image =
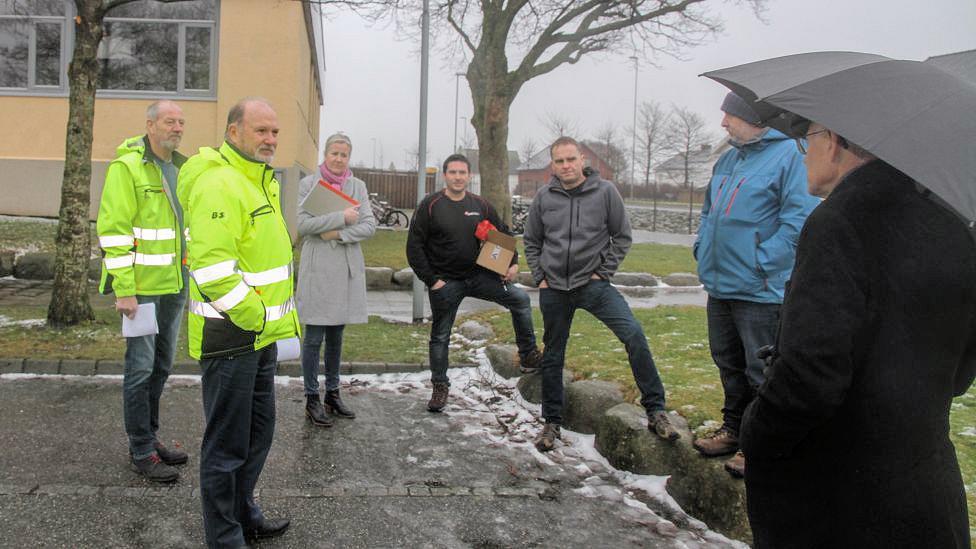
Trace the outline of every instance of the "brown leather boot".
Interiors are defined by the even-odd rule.
[[[433,382],[433,388],[432,395],[427,405],[428,412],[440,412],[446,405],[449,392],[449,384],[442,382]]]
[[[703,456],[718,456],[730,454],[738,450],[739,444],[737,436],[724,426],[708,437],[696,439],[693,443],[694,448],[700,452]]]
[[[327,412],[337,417],[349,419],[355,418],[356,414],[349,408],[345,405],[341,398],[339,389],[326,391],[324,401],[324,405]]]
[[[746,464],[743,452],[738,451],[733,457],[725,462],[724,465],[725,470],[732,476],[736,478],[744,478]]]

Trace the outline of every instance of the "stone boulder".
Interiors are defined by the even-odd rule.
[[[88,272],[88,276],[89,280],[96,281],[100,280],[102,264],[102,258],[91,258],[89,261]]]
[[[368,290],[390,290],[395,289],[393,281],[393,269],[386,267],[365,267],[365,273],[366,285]]]
[[[10,276],[13,274],[15,265],[15,252],[10,250],[0,250],[0,277]]]
[[[620,286],[658,286],[658,281],[654,276],[648,273],[630,272],[618,272],[611,277],[612,284]]]
[[[656,296],[659,288],[644,286],[620,286],[616,288],[623,294],[630,297],[643,298],[648,298]]]
[[[673,273],[663,277],[663,282],[669,286],[678,287],[699,286],[701,283],[696,275],[692,273]]]
[[[527,271],[522,271],[524,272],[519,272],[517,279],[518,283],[526,287],[535,288],[536,286],[532,273]]]
[[[745,487],[741,480],[732,478],[723,468],[725,458],[703,458],[691,447],[692,436],[684,419],[673,412],[670,417],[680,433],[680,438],[672,444],[648,432],[645,411],[638,406],[624,402],[612,408],[598,421],[595,440],[597,449],[614,467],[640,474],[671,475],[666,488],[685,512],[702,520],[711,528],[727,536],[751,543],[752,537],[746,512]]]
[[[522,375],[519,369],[519,364],[517,354],[517,348],[512,345],[491,344],[486,347],[485,352],[491,366],[495,373],[504,378],[509,379]]]
[[[396,285],[402,288],[412,288],[414,276],[413,270],[408,267],[395,272],[393,275],[393,280]]]
[[[541,373],[539,371],[522,375],[517,384],[517,388],[522,398],[529,402],[540,404],[542,400],[542,387]],[[564,387],[570,386],[573,382],[573,372],[564,368],[563,373],[563,383]]]
[[[488,340],[495,336],[491,327],[473,320],[469,320],[462,323],[458,328],[458,332],[463,336],[469,340],[480,341]]]
[[[50,253],[29,253],[23,255],[16,261],[13,272],[14,276],[21,279],[42,280],[51,280],[54,276],[53,270],[54,266],[54,254]]]
[[[577,432],[589,434],[595,433],[597,424],[605,413],[615,406],[624,402],[623,396],[618,384],[613,382],[597,380],[580,380],[565,387],[565,404],[563,412],[564,424],[570,429]]]

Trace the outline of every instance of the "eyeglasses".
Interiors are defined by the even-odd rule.
[[[797,147],[800,153],[805,155],[808,149],[807,144],[807,139],[811,136],[821,133],[831,131],[827,129],[823,129],[817,131],[811,132],[806,134],[802,137],[795,139]]]

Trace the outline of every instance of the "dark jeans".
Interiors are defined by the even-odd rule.
[[[276,346],[272,344],[265,348],[233,357],[201,360],[203,405],[206,422],[200,451],[200,485],[206,541],[209,547],[239,547],[244,545],[243,528],[259,527],[264,521],[264,516],[253,498],[254,489],[272,444],[275,424],[274,378],[277,364]]]
[[[448,349],[451,331],[459,305],[464,298],[470,296],[496,303],[510,310],[519,354],[523,357],[537,348],[532,321],[531,302],[524,290],[502,280],[497,274],[485,271],[479,271],[467,278],[445,280],[445,285],[437,290],[428,290],[432,314],[432,322],[429,345],[429,354],[432,382],[450,383],[447,375],[448,365]]]
[[[561,424],[564,399],[562,379],[566,347],[574,314],[577,309],[586,310],[607,326],[625,346],[633,376],[642,396],[641,403],[648,413],[665,409],[665,392],[642,328],[621,294],[605,280],[590,280],[586,285],[567,291],[546,288],[540,290],[539,301],[544,323],[544,355],[542,363],[542,414],[546,422]]]
[[[319,384],[318,379],[319,354],[324,338],[325,344],[324,362],[325,380],[325,390],[327,391],[339,389],[340,380],[339,375],[342,347],[342,340],[344,325],[326,326],[308,324],[305,329],[305,337],[302,348],[301,361],[304,380],[304,390],[306,395],[318,395]]]
[[[159,401],[172,367],[187,293],[185,284],[181,293],[153,296],[136,296],[139,303],[155,303],[158,334],[138,337],[126,338],[126,347],[123,386],[123,414],[125,430],[129,441],[129,451],[134,459],[143,459],[153,454],[159,423]]]
[[[734,433],[738,434],[745,408],[755,396],[755,391],[764,380],[764,361],[756,357],[757,350],[762,346],[775,344],[780,305],[760,303],[738,300],[725,300],[709,296],[707,303],[707,318],[711,355],[719,370],[724,392],[723,421],[725,427]]]

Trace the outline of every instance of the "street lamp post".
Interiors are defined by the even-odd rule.
[[[638,97],[638,56],[631,56],[630,58],[634,63],[635,80],[634,95],[633,121],[632,130],[632,155],[630,185],[630,199],[634,200],[634,189],[636,181],[635,173],[636,165],[636,138],[637,130],[636,126]]]
[[[459,80],[461,76],[465,76],[465,73],[457,72],[456,75],[455,101],[454,122],[454,137],[452,154],[457,153],[457,141],[458,123],[457,125],[459,110]]]
[[[421,72],[420,93],[420,111],[418,153],[417,194],[417,204],[421,203],[426,191],[426,153],[427,131],[428,91],[429,41],[429,0],[424,0],[423,4],[422,19]],[[424,315],[424,302],[423,298],[424,288],[423,282],[414,274],[412,289],[413,304],[412,311],[413,323],[423,323]]]
[[[375,137],[371,137],[372,147],[372,164],[371,166],[374,170],[376,167],[376,139]]]

